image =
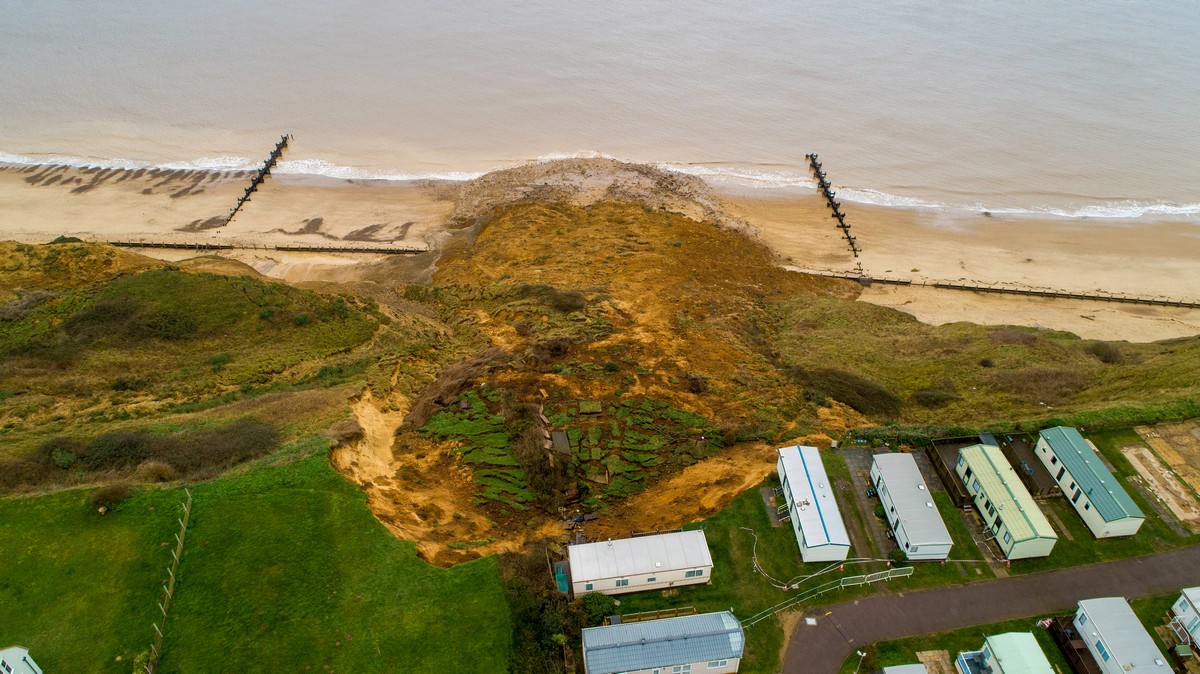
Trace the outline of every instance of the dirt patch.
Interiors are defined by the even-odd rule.
[[[594,538],[624,538],[635,532],[675,529],[686,523],[699,520],[716,513],[737,496],[760,483],[776,468],[776,452],[766,444],[756,443],[751,445],[731,448],[724,454],[703,460],[660,482],[611,509],[587,529],[587,536]]]
[[[1179,481],[1171,469],[1164,465],[1149,449],[1139,446],[1122,447],[1121,451],[1155,494],[1172,512],[1182,523],[1193,531],[1200,531],[1200,506],[1191,490]]]
[[[1193,492],[1200,493],[1200,421],[1190,421],[1160,424],[1153,427],[1139,427],[1135,429],[1163,461],[1168,464],[1178,477],[1190,486]]]
[[[784,635],[779,654],[779,661],[782,663],[786,661],[786,655],[790,640],[805,615],[802,610],[784,612],[778,615],[782,630]]]
[[[355,419],[362,430],[360,439],[333,449],[331,457],[333,465],[361,487],[368,496],[368,507],[396,537],[416,542],[418,554],[428,562],[441,566],[448,566],[489,554],[521,550],[529,540],[550,537],[561,530],[546,518],[533,515],[532,525],[520,531],[502,531],[473,502],[476,489],[469,471],[441,445],[411,434],[398,440],[394,437],[408,409],[408,401],[399,397],[377,402],[368,389],[351,405]]]

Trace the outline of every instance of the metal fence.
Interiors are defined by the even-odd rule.
[[[879,572],[862,575],[845,576],[808,590],[799,595],[788,599],[764,610],[741,622],[744,627],[749,627],[791,607],[830,591],[869,584],[894,578],[911,576],[915,569],[911,565],[906,567],[890,568]]]

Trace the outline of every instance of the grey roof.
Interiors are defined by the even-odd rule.
[[[924,664],[908,664],[885,667],[881,670],[883,674],[929,674]]]
[[[610,674],[684,664],[742,657],[745,639],[741,624],[728,611],[583,629],[582,633],[583,655],[588,674]]]
[[[13,646],[0,649],[0,659],[10,666],[12,674],[42,674],[42,670],[28,654],[28,650],[20,646]]]
[[[1042,430],[1040,434],[1047,443],[1082,491],[1087,495],[1093,506],[1106,522],[1132,517],[1144,519],[1145,516],[1079,432],[1073,427],[1056,427]]]
[[[897,516],[911,542],[916,545],[937,544],[952,544],[952,539],[912,455],[901,453],[874,455],[874,462],[895,508]]]
[[[850,546],[850,540],[839,510],[831,482],[826,473],[818,448],[809,446],[795,446],[777,449],[794,503],[799,503],[791,515],[804,532],[805,545],[810,548],[826,545]]]
[[[1126,601],[1120,597],[1085,599],[1078,603],[1088,618],[1088,622],[1082,626],[1082,638],[1094,649],[1097,638],[1102,641],[1107,651],[1121,669],[1127,672],[1152,672],[1168,674],[1172,671],[1165,663],[1165,659],[1149,634]]]
[[[573,583],[645,574],[662,573],[672,570],[689,569],[712,566],[712,559],[703,531],[695,530],[598,542],[568,546],[567,551]]]

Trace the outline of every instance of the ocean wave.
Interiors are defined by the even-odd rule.
[[[372,170],[351,166],[335,164],[324,160],[314,159],[305,160],[285,160],[278,163],[276,172],[283,174],[302,175],[312,175],[349,180],[372,180],[395,181],[430,180],[465,181],[474,179],[484,174],[484,172],[465,172],[461,171],[439,172],[412,172],[381,170]]]
[[[798,173],[786,171],[770,171],[745,167],[734,167],[692,164],[659,163],[654,166],[664,170],[695,176],[711,182],[761,188],[778,188],[815,187],[815,182],[811,176],[806,173]]]
[[[1041,216],[1069,218],[1122,219],[1135,219],[1146,216],[1188,216],[1200,214],[1200,203],[1176,203],[1161,201],[1120,200],[1077,206],[1040,205],[1028,207],[1012,207],[990,206],[981,202],[971,203],[953,203],[934,201],[908,196],[902,196],[865,188],[835,187],[836,197],[842,201],[895,208],[948,210],[990,213],[996,215]]]
[[[981,201],[956,203],[895,194],[868,188],[834,186],[838,199],[847,202],[896,208],[971,212],[1001,215],[1109,219],[1135,219],[1148,216],[1176,217],[1200,215],[1200,203],[1180,203],[1129,199],[1070,206],[1044,204],[1024,207],[989,205]],[[19,165],[62,165],[77,168],[194,170],[232,172],[256,170],[262,161],[238,155],[224,155],[161,163],[127,159],[56,155],[36,157],[0,151],[0,164]],[[756,188],[786,189],[815,189],[815,182],[808,173],[783,170],[769,170],[747,166],[702,164],[656,163],[656,168],[698,177],[712,184]],[[422,180],[469,181],[487,172],[451,171],[414,172],[391,169],[371,169],[337,164],[321,159],[280,160],[275,170],[278,174],[319,176],[345,180],[409,181]],[[535,158],[536,163],[568,159],[596,159],[629,160],[593,150],[547,154]]]

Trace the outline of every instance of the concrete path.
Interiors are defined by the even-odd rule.
[[[809,617],[815,616],[817,624],[811,627],[802,621],[792,634],[782,666],[785,673],[835,674],[844,660],[858,648],[877,642],[1060,611],[1072,613],[1078,600],[1095,597],[1116,596],[1135,598],[1177,592],[1182,588],[1200,585],[1200,545],[1155,555],[970,584],[875,596],[807,611]]]

